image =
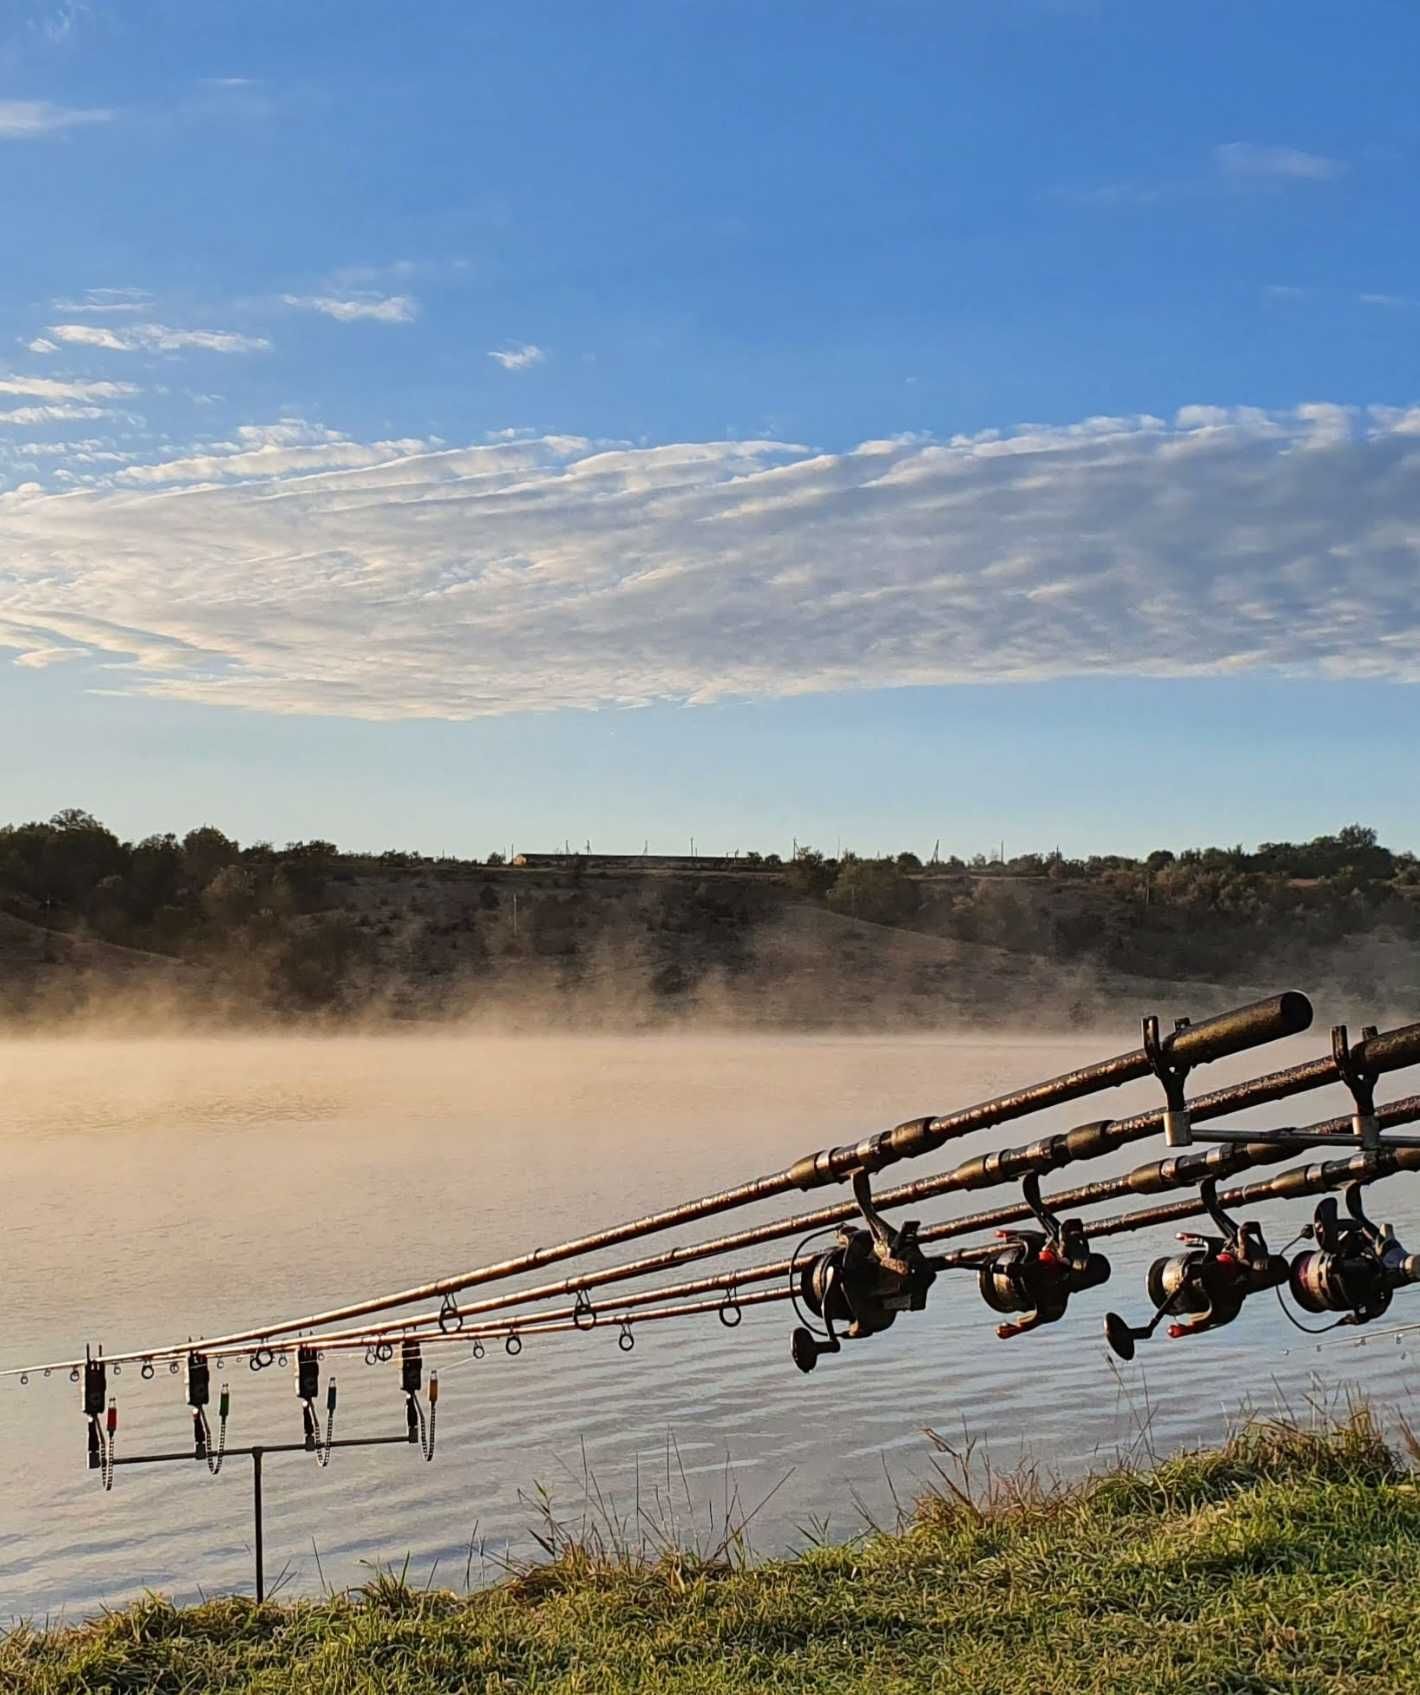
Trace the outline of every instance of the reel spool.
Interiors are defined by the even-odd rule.
[[[823,1322],[824,1330],[818,1333],[804,1324],[795,1329],[791,1341],[791,1357],[801,1372],[812,1372],[821,1356],[840,1351],[840,1331],[851,1340],[887,1331],[901,1311],[921,1311],[936,1275],[936,1266],[923,1255],[917,1242],[918,1220],[906,1221],[894,1230],[873,1208],[868,1174],[860,1169],[853,1177],[853,1190],[867,1227],[840,1227],[833,1245],[790,1276],[795,1303]]]
[[[1147,1290],[1156,1310],[1147,1325],[1131,1328],[1118,1313],[1108,1313],[1105,1324],[1106,1339],[1118,1358],[1132,1360],[1136,1342],[1150,1338],[1166,1315],[1185,1314],[1192,1316],[1169,1325],[1168,1336],[1175,1339],[1231,1324],[1250,1295],[1287,1283],[1289,1270],[1286,1260],[1268,1251],[1260,1226],[1253,1220],[1239,1225],[1224,1212],[1217,1201],[1216,1179],[1209,1178],[1200,1187],[1200,1197],[1211,1218],[1224,1234],[1220,1238],[1181,1232],[1178,1238],[1189,1251],[1155,1260],[1148,1273]]]
[[[1363,1212],[1360,1183],[1351,1183],[1344,1192],[1348,1216],[1341,1218],[1336,1197],[1328,1196],[1318,1204],[1310,1231],[1318,1247],[1299,1253],[1290,1266],[1290,1290],[1296,1303],[1311,1314],[1342,1313],[1341,1324],[1361,1325],[1386,1313],[1396,1288],[1420,1279],[1420,1256],[1407,1254],[1389,1225],[1376,1226]]]
[[[998,1236],[1007,1244],[979,1267],[979,1287],[983,1300],[998,1313],[1023,1313],[1023,1318],[998,1325],[996,1335],[1003,1340],[1057,1321],[1065,1315],[1071,1294],[1103,1284],[1110,1277],[1111,1267],[1105,1256],[1091,1251],[1083,1223],[1073,1219],[1062,1222],[1042,1204],[1038,1174],[1031,1173],[1022,1183],[1023,1197],[1042,1227],[1040,1231],[999,1231]]]

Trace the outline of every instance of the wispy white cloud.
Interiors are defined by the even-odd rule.
[[[157,323],[145,323],[112,328],[101,325],[63,323],[49,326],[46,335],[56,341],[114,351],[162,351],[202,350],[228,354],[269,351],[271,344],[269,340],[228,331],[183,330]]]
[[[134,452],[116,450],[111,437],[69,438],[11,443],[0,442],[0,454],[12,461],[21,463],[49,458],[62,459],[66,466],[93,466],[116,467],[129,463],[137,456]]]
[[[29,426],[75,420],[90,420],[112,416],[107,409],[84,405],[57,404],[23,407],[0,411],[0,426]]]
[[[117,115],[110,109],[66,107],[46,101],[0,100],[0,140],[35,140],[64,133],[75,128],[109,122]]]
[[[1285,146],[1274,146],[1243,142],[1231,142],[1214,148],[1214,159],[1219,170],[1230,177],[1320,181],[1333,180],[1344,174],[1346,167],[1343,162],[1330,157]]]
[[[405,324],[413,322],[418,316],[419,309],[416,301],[408,295],[382,296],[363,292],[342,297],[327,295],[314,296],[282,295],[283,303],[294,308],[313,311],[343,322],[362,320]]]
[[[943,441],[885,440],[830,454],[768,441],[687,443],[642,450],[544,438],[433,452],[408,442],[358,444],[289,419],[184,458],[114,473],[105,486],[0,497],[0,634],[21,632],[26,651],[78,643],[106,658],[108,687],[266,711],[393,719],[783,695],[861,688],[1093,674],[1180,676],[1255,673],[1420,679],[1420,410],[1310,406],[1286,414],[1197,406],[1172,419],[1103,419]]]
[[[37,354],[51,354],[59,351],[58,344],[44,337],[37,337],[26,344],[28,351]]]
[[[240,426],[235,441],[214,442],[202,453],[153,464],[133,464],[119,474],[122,480],[149,485],[207,483],[228,480],[274,479],[318,471],[368,468],[421,454],[443,444],[434,439],[408,438],[364,444],[354,442],[341,433],[300,419],[285,418],[268,425]]]
[[[57,299],[52,302],[52,309],[57,312],[87,314],[140,312],[153,309],[153,296],[145,290],[129,288],[96,288],[86,290],[77,298]]]
[[[1387,308],[1410,308],[1420,305],[1420,301],[1413,298],[1391,293],[1365,292],[1358,295],[1358,301],[1364,305]]]
[[[0,377],[0,395],[28,396],[48,400],[83,400],[121,398],[141,392],[135,385],[122,382],[54,379],[18,374]]]
[[[526,369],[545,362],[546,352],[536,344],[526,343],[514,348],[490,351],[488,356],[497,362],[506,370],[514,371]]]
[[[33,669],[44,669],[56,664],[75,660],[86,656],[85,650],[71,646],[48,646],[20,652],[11,663],[22,668]]]

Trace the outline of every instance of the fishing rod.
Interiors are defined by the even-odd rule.
[[[337,1337],[406,1334],[430,1325],[459,1331],[467,1318],[572,1294],[587,1313],[590,1290],[796,1235],[803,1236],[855,1218],[863,1210],[856,1200],[606,1267],[463,1304],[447,1299],[439,1310],[333,1334]],[[881,1192],[871,1204],[880,1211],[907,1205],[944,1193],[1008,1182],[1112,1151],[1163,1129],[1172,1109],[1167,1106],[1118,1121],[1099,1121],[1031,1144],[977,1157],[943,1174]],[[1343,1026],[1333,1033],[1332,1056],[1309,1061],[1201,1096],[1183,1109],[1194,1129],[1201,1122],[1343,1080],[1347,1067],[1373,1084],[1383,1074],[1420,1061],[1420,1023],[1380,1035],[1370,1030],[1357,1047],[1348,1047]],[[1249,1145],[1274,1146],[1278,1160],[1306,1145],[1355,1144],[1356,1136],[1374,1137],[1381,1122],[1373,1104],[1363,1125],[1358,1112],[1298,1130],[1205,1132],[1204,1137],[1246,1137]],[[989,1216],[992,1224],[1016,1222],[1033,1216],[1029,1205],[1018,1205]],[[1110,1195],[1088,1187],[1059,1201],[1067,1206]],[[1388,1125],[1408,1121],[1399,1114],[1384,1119]]]
[[[1240,1271],[1218,1274],[1219,1253],[1209,1256],[1210,1277],[1183,1276],[1166,1285],[1172,1301],[1166,1310],[1193,1312],[1193,1321],[1174,1328],[1173,1335],[1191,1334],[1231,1322],[1248,1294],[1287,1283],[1306,1310],[1344,1312],[1343,1324],[1367,1323],[1386,1309],[1395,1288],[1420,1280],[1420,1255],[1407,1255],[1387,1227],[1372,1226],[1359,1205],[1360,1188],[1403,1171],[1420,1171],[1420,1146],[1359,1150],[1346,1159],[1311,1164],[1218,1193],[1218,1161],[1209,1171],[1196,1164],[1177,1181],[1201,1181],[1201,1196],[1098,1221],[1089,1231],[1094,1238],[1114,1235],[1205,1215],[1223,1227],[1229,1246],[1254,1249],[1238,1255]],[[1318,1194],[1344,1186],[1348,1192],[1348,1218],[1340,1220],[1334,1199],[1324,1201],[1298,1238],[1312,1237],[1319,1245],[1291,1262],[1252,1247],[1261,1238],[1225,1217],[1223,1209]],[[631,1325],[712,1312],[734,1328],[741,1307],[796,1299],[793,1286],[747,1293],[732,1288],[719,1300],[670,1303],[632,1313],[633,1297],[619,1297],[616,1310],[599,1315],[601,1323],[618,1328],[625,1348]],[[574,1314],[540,1315],[476,1327],[474,1341],[504,1337],[512,1353],[520,1352],[522,1335],[592,1329]],[[933,1271],[989,1266],[1000,1250],[994,1245],[979,1245],[936,1257],[931,1263]],[[921,1231],[919,1241],[939,1239],[970,1221],[955,1220]],[[470,1337],[444,1333],[427,1341],[467,1345]],[[642,1297],[663,1303],[672,1290],[657,1290]],[[1410,1097],[1408,1117],[1420,1115],[1420,1097]],[[1259,1262],[1268,1262],[1265,1282],[1253,1276]],[[1107,1323],[1107,1338],[1116,1345],[1115,1325]],[[1401,1121],[1392,1109],[1382,1109],[1390,1123]],[[1151,1284],[1160,1281],[1158,1269],[1159,1261],[1150,1274]],[[1241,1149],[1229,1149],[1225,1157],[1234,1158]]]
[[[1420,1023],[1379,1034],[1369,1028],[1359,1045],[1348,1046],[1343,1026],[1334,1031],[1331,1054],[1211,1092],[1180,1108],[1167,1106],[1119,1120],[1094,1122],[1032,1143],[975,1157],[943,1174],[883,1191],[872,1204],[879,1210],[903,1206],[944,1193],[1019,1180],[1033,1171],[1041,1174],[1078,1160],[1096,1157],[1158,1132],[1183,1117],[1191,1140],[1199,1123],[1358,1076],[1369,1089],[1386,1073],[1420,1061]],[[439,1310],[334,1334],[362,1337],[407,1334],[431,1325],[458,1330],[468,1317],[569,1294],[582,1301],[592,1289],[794,1235],[804,1235],[853,1218],[862,1211],[856,1200],[612,1266],[586,1271],[540,1286],[511,1291],[458,1306],[447,1294]],[[1358,1112],[1297,1131],[1231,1132],[1253,1142],[1273,1140],[1280,1147],[1279,1158],[1304,1143],[1350,1142],[1359,1129],[1373,1137],[1380,1122],[1373,1108],[1364,1125]],[[208,1349],[239,1348],[249,1343],[270,1356],[270,1344],[278,1329],[204,1341]],[[187,1344],[111,1356],[125,1361],[161,1359],[181,1352]],[[1030,1207],[1015,1207],[995,1215],[994,1223],[1013,1222],[1030,1216]],[[74,1361],[53,1362],[48,1369],[63,1369]],[[1225,1133],[1215,1130],[1203,1133],[1209,1140]]]
[[[1373,1226],[1360,1205],[1361,1186],[1398,1172],[1420,1170],[1420,1146],[1361,1148],[1346,1159],[1297,1167],[1268,1179],[1217,1193],[1217,1171],[1239,1158],[1271,1157],[1278,1143],[1258,1141],[1157,1162],[1128,1174],[1123,1181],[1162,1182],[1210,1168],[1199,1197],[1100,1221],[1092,1234],[1105,1237],[1207,1212],[1237,1237],[1249,1227],[1234,1225],[1222,1209],[1346,1188],[1347,1217],[1341,1219],[1333,1196],[1323,1200],[1305,1231],[1317,1244],[1290,1263],[1264,1252],[1268,1275],[1242,1291],[1217,1280],[1222,1254],[1212,1254],[1213,1276],[1166,1277],[1156,1261],[1149,1283],[1162,1285],[1154,1323],[1168,1311],[1190,1315],[1169,1329],[1172,1336],[1192,1334],[1231,1322],[1247,1294],[1286,1282],[1305,1311],[1337,1313],[1336,1325],[1365,1324],[1388,1309],[1393,1291],[1420,1278],[1420,1256],[1405,1255],[1388,1227]],[[425,1459],[432,1460],[439,1374],[430,1374],[427,1424],[417,1402],[422,1380],[422,1345],[466,1345],[468,1339],[446,1332],[400,1344],[400,1382],[407,1401],[405,1436],[334,1438],[332,1430],[335,1401],[334,1379],[328,1393],[328,1418],[323,1442],[310,1417],[319,1388],[319,1352],[309,1344],[298,1348],[296,1376],[304,1423],[302,1442],[227,1449],[228,1454],[252,1459],[256,1594],[264,1597],[262,1461],[266,1455],[306,1452],[326,1467],[334,1450],[417,1443]],[[111,1490],[116,1466],[207,1460],[205,1419],[194,1430],[194,1451],[117,1455],[117,1413],[101,1359],[85,1362],[83,1405],[89,1428],[89,1459],[105,1490]],[[635,1349],[634,1326],[717,1312],[724,1323],[739,1324],[741,1307],[797,1299],[794,1285],[732,1295],[731,1300],[673,1302],[635,1313],[623,1310],[606,1315],[624,1352]],[[188,1403],[204,1408],[207,1400],[206,1359],[195,1351],[188,1357]],[[1111,1313],[1106,1321],[1106,1338],[1129,1358],[1140,1335]],[[586,1328],[578,1315],[543,1319],[528,1330],[535,1334]],[[1420,1108],[1420,1097],[1379,1110],[1382,1129]],[[940,1257],[936,1267],[967,1263],[995,1250],[976,1247]],[[819,1353],[837,1351],[838,1339],[827,1311],[828,1342],[814,1342]],[[510,1329],[504,1344],[510,1352],[522,1351],[522,1335]],[[952,1220],[921,1235],[961,1228],[965,1220]],[[225,1384],[222,1395],[223,1449],[228,1402]]]
[[[1089,1183],[1041,1199],[1038,1188],[1027,1202],[945,1221],[918,1231],[918,1243],[936,1242],[1064,1208],[1206,1184],[1257,1165],[1282,1161],[1307,1145],[1340,1135],[1351,1120],[1335,1117],[1303,1128],[1254,1133],[1253,1139],[1149,1162],[1117,1177]],[[796,1278],[801,1281],[818,1256],[737,1268],[695,1280],[616,1296],[612,1309],[598,1309],[582,1298],[574,1307],[522,1314],[420,1336],[426,1344],[457,1343],[465,1346],[500,1339],[512,1345],[524,1334],[593,1329],[664,1316],[659,1312],[637,1316],[633,1308],[657,1308],[698,1295],[717,1294],[722,1298],[689,1308],[676,1305],[673,1317],[686,1312],[717,1312],[728,1328],[737,1325],[742,1306],[792,1298],[789,1288],[772,1293],[745,1294],[744,1285]],[[1035,1312],[1035,1321],[998,1326],[998,1335],[1014,1336],[1064,1316],[1067,1295],[1105,1279],[1072,1282],[1070,1255],[1044,1256],[1042,1242],[1030,1256],[1013,1255],[1013,1244],[970,1247],[933,1260],[934,1269],[980,1269],[982,1294],[997,1311]],[[306,1345],[323,1350],[364,1351],[368,1365],[394,1356],[384,1328],[310,1336]],[[1385,1129],[1420,1119],[1420,1094],[1378,1108],[1378,1127]],[[1209,1211],[1205,1202],[1185,1202],[1161,1216],[1186,1219]],[[1089,1236],[1115,1233],[1124,1226],[1117,1220],[1091,1226]],[[259,1370],[269,1363],[258,1349],[249,1355]],[[1144,1213],[1125,1216],[1142,1222],[1156,1222],[1159,1215]],[[1420,1163],[1420,1148],[1406,1149]]]
[[[1113,1178],[1096,1181],[1056,1193],[1043,1202],[1051,1209],[1092,1205],[1133,1195],[1146,1195],[1202,1183],[1208,1176],[1225,1177],[1260,1164],[1284,1161],[1309,1144],[1342,1134],[1351,1120],[1337,1116],[1303,1128],[1251,1133],[1251,1140],[1149,1162]],[[616,1308],[627,1309],[712,1293],[728,1294],[751,1284],[782,1279],[800,1270],[809,1261],[796,1257],[713,1273],[704,1277],[613,1297]],[[592,1304],[584,1287],[572,1307],[515,1314],[505,1321],[467,1324],[419,1333],[429,1340],[444,1333],[466,1341],[476,1337],[499,1337],[549,1321],[572,1321],[577,1329],[590,1330],[609,1320],[606,1310]],[[919,1232],[918,1241],[932,1242],[1037,1217],[1028,1201],[948,1220]],[[395,1326],[380,1325],[310,1337],[312,1344],[321,1347],[379,1345],[398,1332]],[[1389,1128],[1420,1119],[1420,1095],[1405,1098],[1379,1109],[1380,1127]],[[458,1308],[461,1321],[493,1307],[493,1301]],[[437,1325],[440,1314],[422,1315],[422,1323]]]
[[[1378,1143],[1378,1133],[1420,1115],[1420,1096],[1373,1111],[1360,1148],[1347,1159],[1301,1167],[1218,1194],[1219,1177],[1329,1139],[1347,1122],[1336,1118],[1302,1129],[1254,1133],[1250,1138],[1151,1162],[1130,1172],[1042,1199],[1039,1162],[1022,1180],[1025,1207],[1042,1226],[1041,1232],[998,1232],[1009,1240],[927,1257],[922,1244],[970,1231],[1011,1208],[949,1221],[922,1230],[912,1221],[891,1228],[874,1208],[868,1172],[855,1173],[853,1191],[866,1227],[840,1229],[833,1248],[805,1260],[790,1258],[786,1286],[742,1292],[735,1284],[783,1267],[738,1269],[712,1299],[667,1299],[676,1291],[663,1289],[620,1298],[609,1313],[597,1314],[581,1299],[569,1314],[532,1313],[477,1327],[465,1337],[451,1331],[400,1342],[401,1385],[406,1394],[407,1440],[433,1459],[438,1374],[431,1377],[427,1420],[418,1399],[424,1345],[482,1345],[501,1333],[508,1353],[521,1352],[525,1335],[587,1330],[601,1321],[615,1328],[620,1349],[635,1348],[635,1325],[715,1312],[725,1325],[738,1325],[745,1306],[792,1301],[802,1321],[793,1334],[792,1358],[803,1372],[850,1340],[886,1331],[901,1311],[920,1311],[936,1276],[948,1269],[975,1269],[988,1305],[1026,1316],[997,1329],[1007,1337],[1063,1318],[1070,1295],[1106,1282],[1111,1269],[1089,1240],[1207,1214],[1223,1233],[1218,1238],[1184,1234],[1185,1252],[1155,1260],[1147,1280],[1155,1314],[1145,1325],[1131,1328],[1116,1312],[1106,1316],[1106,1340],[1125,1359],[1171,1315],[1170,1337],[1185,1336],[1231,1323],[1251,1294],[1285,1285],[1306,1312],[1337,1314],[1335,1324],[1364,1325],[1388,1310],[1395,1289],[1420,1279],[1420,1257],[1406,1253],[1389,1226],[1375,1226],[1361,1207],[1361,1187],[1403,1170],[1420,1170],[1420,1144]],[[336,1383],[329,1383],[323,1434],[315,1407],[325,1353],[365,1349],[368,1362],[393,1357],[393,1345],[368,1337],[305,1337],[295,1344],[297,1392],[303,1417],[303,1447],[323,1469],[347,1442],[335,1440]],[[1345,1186],[1347,1215],[1327,1196],[1300,1237],[1317,1243],[1289,1262],[1268,1251],[1257,1224],[1234,1222],[1225,1208],[1314,1193]],[[88,1431],[88,1463],[109,1491],[116,1466],[183,1455],[117,1456],[118,1405],[107,1392],[108,1364],[101,1355],[84,1360],[82,1403]],[[221,1386],[221,1434],[214,1454],[205,1408],[211,1396],[206,1352],[188,1350],[186,1384],[194,1435],[192,1456],[218,1473],[227,1450],[228,1385]],[[1059,1221],[1055,1207],[1197,1183],[1200,1196],[1096,1222],[1087,1236],[1080,1220]],[[1368,1036],[1371,1081],[1406,1056],[1404,1042]],[[1295,1086],[1304,1067],[1254,1080],[1245,1089],[1272,1091]],[[1055,1143],[1118,1129],[1107,1120],[1032,1146],[1043,1151]],[[140,1375],[155,1375],[149,1358]],[[1333,1039],[1333,1056],[1346,1045]]]
[[[908,1120],[854,1143],[821,1149],[774,1173],[618,1225],[451,1276],[331,1309],[205,1340],[211,1351],[340,1323],[424,1300],[453,1297],[460,1290],[512,1277],[798,1190],[804,1192],[929,1153],[946,1143],[988,1127],[1152,1075],[1162,1079],[1168,1100],[1164,1126],[1171,1142],[1188,1136],[1188,1112],[1182,1096],[1183,1081],[1193,1068],[1308,1029],[1313,1015],[1309,1000],[1297,991],[1285,992],[1197,1023],[1180,1019],[1171,1033],[1160,1035],[1157,1017],[1146,1018],[1141,1047],[952,1113]],[[138,1350],[132,1358],[159,1358],[182,1353],[190,1343]]]
[[[1301,1234],[1317,1236],[1319,1250],[1300,1255],[1290,1268],[1280,1256],[1265,1256],[1281,1271],[1265,1282],[1254,1282],[1225,1297],[1220,1288],[1210,1288],[1206,1309],[1178,1303],[1171,1310],[1198,1312],[1196,1320],[1171,1332],[1179,1335],[1221,1326],[1235,1318],[1247,1293],[1290,1282],[1295,1296],[1312,1311],[1346,1311],[1345,1323],[1363,1323],[1389,1305],[1389,1290],[1420,1279],[1420,1256],[1404,1255],[1384,1229],[1369,1225],[1352,1195],[1349,1220],[1339,1221],[1343,1237],[1352,1221],[1374,1234],[1368,1244],[1327,1234],[1327,1211]],[[1217,1193],[1217,1169],[1203,1175],[1201,1196],[1103,1220],[1091,1227],[1092,1238],[1112,1235],[1207,1215],[1235,1236],[1243,1233],[1222,1215],[1222,1209],[1314,1194],[1343,1186],[1352,1191],[1398,1172],[1420,1170],[1420,1147],[1357,1151],[1349,1159],[1297,1167],[1278,1176]],[[732,1286],[720,1288],[721,1299],[668,1301],[673,1290],[664,1289],[618,1298],[615,1307],[596,1314],[596,1324],[583,1323],[580,1311],[537,1314],[479,1325],[465,1333],[443,1332],[421,1338],[425,1346],[470,1346],[479,1358],[486,1342],[502,1339],[509,1355],[521,1353],[524,1337],[604,1328],[618,1332],[618,1345],[627,1352],[634,1347],[633,1326],[714,1312],[730,1329],[737,1326],[744,1307],[795,1300],[801,1292],[790,1286],[746,1292]],[[931,1260],[932,1270],[976,1269],[990,1263],[1000,1250],[992,1243],[964,1248]],[[365,1339],[311,1339],[331,1352],[366,1350],[369,1362],[393,1356],[390,1343],[377,1344],[386,1351],[375,1355]],[[1377,1261],[1391,1278],[1376,1310],[1368,1310]],[[968,1221],[952,1220],[920,1232],[919,1241],[940,1239]],[[804,1268],[785,1262],[779,1270]],[[633,1310],[639,1302],[647,1302],[647,1310]],[[820,1344],[819,1352],[839,1351]],[[1181,1279],[1171,1294],[1187,1284]]]

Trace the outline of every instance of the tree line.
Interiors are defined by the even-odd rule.
[[[348,1005],[398,974],[425,979],[477,974],[496,956],[543,956],[560,962],[569,977],[622,927],[650,936],[651,986],[657,994],[687,993],[708,963],[733,973],[753,963],[754,933],[785,901],[815,904],[846,918],[1149,975],[1227,976],[1243,949],[1260,962],[1373,929],[1420,937],[1420,867],[1414,854],[1384,846],[1373,829],[1356,823],[1306,841],[1070,858],[1055,852],[1001,859],[824,853],[807,845],[786,862],[754,854],[756,893],[720,878],[681,877],[653,882],[632,904],[576,866],[530,885],[496,853],[479,860],[392,850],[377,854],[348,854],[324,839],[244,844],[213,825],[126,842],[89,812],[71,807],[49,818],[0,828],[0,911],[42,927],[217,967],[241,994],[282,1009]],[[431,889],[444,878],[471,879],[467,899],[437,901]],[[519,910],[503,893],[521,888]]]

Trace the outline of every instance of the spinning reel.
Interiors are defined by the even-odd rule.
[[[1298,1254],[1290,1268],[1290,1289],[1296,1303],[1312,1314],[1335,1312],[1344,1314],[1339,1324],[1362,1325],[1386,1313],[1396,1288],[1420,1279],[1420,1256],[1407,1254],[1389,1225],[1376,1226],[1363,1212],[1360,1183],[1351,1183],[1344,1192],[1348,1217],[1340,1217],[1336,1197],[1328,1196],[1318,1204],[1310,1231],[1318,1247]]]
[[[1200,1187],[1200,1200],[1223,1235],[1216,1237],[1181,1232],[1178,1238],[1189,1251],[1155,1260],[1148,1273],[1147,1288],[1156,1310],[1151,1320],[1143,1327],[1130,1327],[1116,1312],[1106,1315],[1105,1336],[1115,1354],[1126,1361],[1133,1358],[1137,1341],[1150,1338],[1166,1314],[1189,1314],[1194,1316],[1169,1326],[1168,1335],[1175,1339],[1232,1323],[1249,1295],[1287,1283],[1289,1270],[1286,1260],[1268,1251],[1260,1226],[1254,1220],[1240,1225],[1229,1217],[1218,1204],[1216,1179],[1210,1177]]]
[[[1103,1284],[1110,1277],[1110,1263],[1103,1255],[1091,1251],[1083,1224],[1077,1219],[1060,1221],[1041,1201],[1039,1176],[1032,1172],[1023,1180],[1022,1189],[1026,1203],[1041,1226],[1041,1231],[998,1231],[998,1236],[1007,1244],[979,1267],[979,1288],[984,1301],[998,1313],[1023,1313],[1022,1318],[996,1326],[998,1338],[1007,1339],[1064,1317],[1071,1294]]]
[[[837,1232],[834,1245],[791,1274],[791,1290],[801,1317],[800,1304],[825,1325],[821,1334],[801,1324],[792,1335],[791,1356],[802,1373],[814,1370],[821,1355],[837,1353],[842,1345],[835,1324],[845,1326],[843,1334],[852,1340],[889,1329],[900,1311],[922,1311],[938,1268],[922,1254],[917,1242],[918,1221],[906,1221],[894,1230],[873,1207],[868,1173],[860,1169],[853,1176],[853,1191],[867,1228],[844,1225]]]

